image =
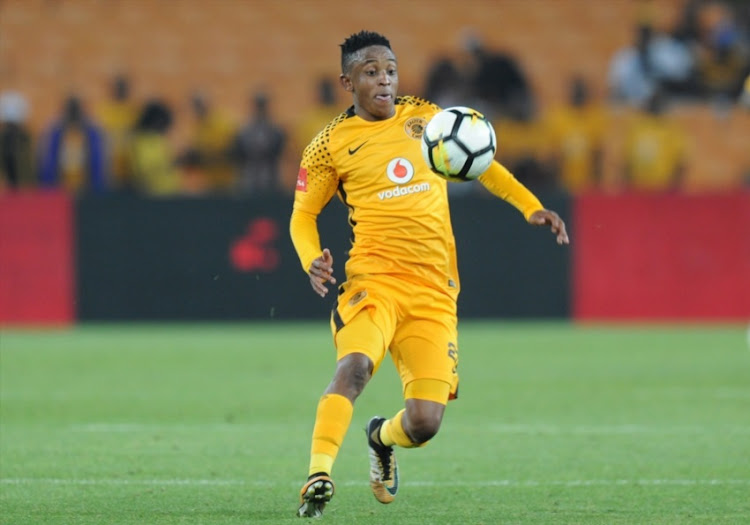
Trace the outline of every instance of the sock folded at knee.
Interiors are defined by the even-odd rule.
[[[402,424],[402,419],[406,409],[402,409],[392,418],[384,422],[380,430],[380,439],[382,444],[388,446],[396,445],[405,448],[414,448],[422,445],[414,443],[410,437],[406,433]]]
[[[309,475],[321,472],[330,474],[335,460],[351,422],[353,411],[353,405],[349,399],[338,394],[327,394],[322,396],[318,404],[315,423],[312,436],[311,457],[309,469]]]

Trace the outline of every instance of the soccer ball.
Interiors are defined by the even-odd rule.
[[[494,158],[497,145],[495,132],[491,124],[483,114],[469,107],[456,106],[444,109],[435,115],[428,123],[423,134],[421,144],[423,157],[432,171],[438,175],[450,181],[467,181],[474,180],[487,170]]]

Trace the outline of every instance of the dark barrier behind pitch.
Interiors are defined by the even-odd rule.
[[[327,319],[335,297],[321,299],[312,292],[289,239],[288,226],[291,202],[287,197],[246,200],[220,199],[180,199],[146,200],[134,198],[85,198],[77,202],[77,308],[79,320],[164,320]],[[463,288],[459,304],[461,317],[566,317],[569,309],[568,250],[556,245],[550,232],[528,227],[520,214],[510,206],[494,198],[460,198],[451,203]],[[325,209],[319,221],[322,242],[334,252],[337,276],[341,282],[350,234],[345,208],[336,200]],[[566,214],[567,199],[552,196],[544,202]]]
[[[569,279],[571,247],[557,245],[550,229],[529,226],[517,209],[490,195],[486,197],[452,199],[451,212],[457,247],[462,290],[459,300],[459,314],[461,318],[563,318],[569,316],[571,291]],[[556,210],[570,226],[570,200],[567,195],[556,193],[538,193],[545,207]],[[572,242],[575,242],[575,232],[571,232]]]
[[[132,198],[94,198],[81,200],[77,206],[78,314],[80,320],[224,320],[323,317],[328,306],[312,293],[289,240],[288,225],[291,201],[282,199],[235,200],[229,199],[179,199],[147,200]],[[331,240],[338,254],[342,252],[346,239]],[[327,210],[320,219],[323,225],[331,221],[332,210]]]

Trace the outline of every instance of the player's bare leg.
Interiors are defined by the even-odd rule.
[[[336,371],[332,380],[319,402],[313,431],[311,456],[308,479],[300,491],[300,505],[297,513],[299,517],[320,517],[327,503],[329,503],[335,492],[334,484],[330,475],[335,460],[351,420],[354,400],[358,397],[371,377],[373,365],[368,357],[360,353],[353,353],[347,355],[338,361]]]

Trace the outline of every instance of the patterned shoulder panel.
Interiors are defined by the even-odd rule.
[[[409,96],[400,96],[396,98],[395,103],[398,105],[409,105],[417,107],[424,106],[431,106],[440,109],[437,105],[421,97],[408,95]]]
[[[343,112],[327,124],[313,139],[305,149],[303,155],[303,164],[309,165],[322,164],[330,164],[331,156],[328,147],[330,140],[331,133],[336,126],[349,117],[348,112]]]

